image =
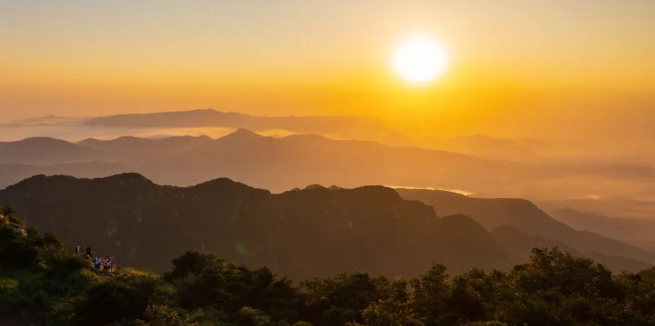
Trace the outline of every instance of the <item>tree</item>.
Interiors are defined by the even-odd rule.
[[[270,316],[263,312],[259,310],[247,306],[242,308],[239,312],[240,320],[239,324],[245,326],[275,326],[271,321]]]
[[[159,282],[158,277],[151,275],[121,275],[121,276],[99,284],[89,290],[84,300],[77,306],[75,324],[82,326],[102,326],[114,322],[119,322],[125,320],[145,319],[146,313],[151,297],[155,292]]]
[[[413,310],[420,316],[422,322],[427,325],[435,325],[438,321],[445,310],[445,301],[451,294],[452,290],[452,286],[449,281],[445,266],[437,264],[433,264],[430,270],[410,282],[413,289],[411,301]]]
[[[348,322],[354,321],[363,323],[362,313],[371,303],[390,299],[394,290],[391,280],[381,277],[375,278],[366,273],[354,273],[352,274],[340,274],[335,277],[324,278],[303,282],[300,286],[309,292],[305,297],[306,307],[302,314],[315,325],[343,325]]]

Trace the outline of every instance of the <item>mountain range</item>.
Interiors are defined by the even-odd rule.
[[[225,179],[219,179],[186,188],[157,185],[137,174],[123,174],[101,179],[78,179],[62,176],[36,176],[0,191],[0,203],[7,204],[21,211],[21,217],[41,229],[53,229],[67,244],[82,243],[90,246],[99,254],[116,256],[123,265],[163,270],[167,268],[171,258],[191,249],[212,251],[227,259],[250,266],[264,263],[282,273],[299,279],[348,271],[366,270],[385,275],[415,275],[429,267],[433,261],[443,262],[455,272],[476,266],[486,268],[511,266],[511,262],[486,230],[470,218],[463,216],[437,217],[432,208],[419,202],[403,200],[393,189],[378,186],[333,190],[319,187],[276,194]]]
[[[646,145],[630,148],[623,146],[592,146],[587,142],[579,140],[547,140],[535,138],[506,138],[480,134],[466,135],[421,135],[407,131],[402,131],[388,121],[362,116],[259,116],[242,113],[221,111],[212,109],[111,115],[95,117],[75,117],[47,116],[0,123],[0,132],[10,135],[24,135],[20,137],[4,135],[12,139],[26,138],[32,136],[46,136],[77,140],[87,137],[110,136],[169,135],[188,135],[211,134],[215,137],[224,135],[227,131],[245,128],[260,133],[288,135],[289,134],[318,134],[337,139],[351,139],[370,140],[393,146],[413,147],[454,152],[491,159],[518,161],[566,161],[615,162],[617,157],[628,162],[653,162],[651,158],[653,149]],[[214,132],[218,129],[225,130],[220,132]]]
[[[617,270],[641,270],[655,262],[654,254],[599,236],[588,234],[586,239],[594,250],[580,250],[580,243],[563,241],[527,232],[519,227],[541,216],[524,215],[521,206],[503,205],[508,213],[514,210],[528,222],[516,225],[502,225],[512,220],[490,221],[489,216],[453,214],[434,213],[460,211],[456,203],[446,201],[433,208],[419,201],[403,199],[394,189],[380,186],[368,186],[351,189],[316,186],[275,194],[223,178],[188,187],[160,186],[138,174],[131,173],[96,179],[80,179],[64,176],[35,176],[0,191],[0,203],[14,206],[26,221],[42,229],[53,229],[66,243],[90,245],[99,254],[117,256],[121,264],[161,271],[167,268],[170,259],[190,249],[212,251],[225,258],[248,266],[267,265],[286,275],[301,279],[347,271],[367,270],[377,274],[392,276],[415,276],[435,261],[444,264],[455,274],[473,267],[504,269],[525,258],[533,247],[554,245],[588,257],[597,252],[596,258]],[[484,227],[495,223],[500,224],[491,232]]]
[[[0,174],[12,176],[8,179],[0,178],[0,188],[32,175],[25,171],[34,171],[46,174],[67,173],[70,169],[62,164],[85,163],[87,173],[74,176],[108,176],[107,162],[124,168],[110,172],[138,172],[159,183],[186,186],[220,177],[226,177],[277,192],[313,183],[332,184],[353,187],[369,184],[444,189],[458,189],[484,197],[505,197],[528,198],[550,211],[563,208],[597,212],[611,216],[630,216],[648,219],[655,215],[655,167],[646,149],[638,147],[638,157],[617,148],[610,150],[602,146],[591,146],[580,140],[509,139],[482,135],[443,136],[427,134],[419,136],[392,129],[387,121],[363,117],[335,116],[286,116],[268,117],[207,109],[201,110],[73,118],[50,116],[0,124],[0,132],[6,140],[23,140],[4,143],[0,145],[22,147],[26,153],[0,149]],[[220,152],[219,144],[228,142],[230,132],[243,133],[251,129],[262,135],[275,135],[276,143],[265,138],[252,142],[253,150],[247,148],[235,149],[229,153]],[[46,148],[59,149],[61,144],[30,136],[47,136],[89,149],[101,149],[92,153],[81,150],[60,149],[63,154],[47,153]],[[92,161],[105,163],[94,175]],[[271,164],[265,166],[249,162],[247,157]],[[215,139],[177,135],[209,135]],[[186,142],[194,150],[176,142]],[[329,148],[331,152],[321,153],[322,148]],[[210,162],[199,162],[205,155]],[[138,137],[156,137],[150,141]],[[272,172],[268,176],[260,171]]]
[[[217,127],[239,129],[243,128],[259,132],[274,130],[285,131],[294,134],[318,134],[341,139],[356,139],[377,141],[388,145],[406,147],[406,146],[457,152],[488,158],[501,158],[524,159],[528,157],[538,157],[551,151],[558,151],[554,148],[567,147],[561,144],[553,145],[540,140],[526,139],[512,140],[480,135],[453,137],[424,137],[408,136],[393,129],[384,122],[370,117],[336,116],[280,116],[270,117],[256,116],[234,112],[224,112],[212,109],[199,110],[117,115],[78,119],[77,123],[84,126],[124,128],[192,128]],[[34,124],[34,120],[30,119],[20,123]],[[39,119],[38,121],[52,121],[52,119]]]
[[[370,141],[332,139],[317,135],[293,135],[279,138],[265,137],[245,129],[240,129],[233,133],[217,139],[184,136],[159,139],[125,137],[109,140],[88,139],[75,143],[49,138],[31,138],[20,141],[0,143],[0,170],[5,170],[4,174],[25,177],[32,175],[12,173],[12,164],[32,165],[35,172],[42,166],[45,173],[56,172],[56,168],[48,165],[74,163],[107,162],[123,166],[123,172],[138,172],[159,183],[183,186],[188,186],[219,177],[227,177],[277,192],[313,183],[330,184],[352,187],[370,184],[380,184],[397,186],[432,187],[436,185],[444,189],[461,189],[480,195],[524,198],[527,194],[531,199],[554,198],[563,199],[590,191],[584,180],[639,180],[643,182],[655,179],[654,169],[645,166],[621,164],[600,164],[526,163],[484,159],[450,152],[411,147],[394,147]],[[579,186],[573,184],[564,191],[553,192],[552,181],[565,182],[566,178],[578,181]],[[0,187],[7,186],[17,180],[0,180]],[[93,177],[107,176],[105,166]]]
[[[129,114],[106,116],[81,120],[80,124],[90,126],[129,128],[139,127],[144,128],[172,128],[207,127],[244,128],[256,131],[277,130],[284,130],[296,133],[313,133],[350,138],[358,138],[376,136],[390,133],[391,129],[380,120],[368,117],[344,116],[277,116],[273,117],[257,116],[234,112],[224,112],[211,109],[201,109],[201,110],[167,112],[141,114]]]
[[[565,208],[551,211],[550,214],[558,220],[578,230],[582,230],[592,232],[623,241],[628,243],[655,251],[655,221],[651,219],[639,218],[617,217],[611,217],[599,214],[584,212],[569,208]]]
[[[529,201],[522,199],[494,198],[477,198],[444,191],[405,189],[396,189],[403,198],[410,200],[416,200],[432,206],[438,215],[463,214],[469,216],[489,230],[498,234],[498,229],[509,226],[526,235],[536,237],[532,240],[540,246],[547,244],[559,246],[571,252],[577,252],[583,255],[593,255],[600,261],[606,261],[612,257],[622,257],[641,262],[655,263],[655,254],[649,251],[629,245],[620,241],[590,232],[577,230],[555,219]],[[601,260],[600,256],[608,257]],[[509,234],[504,229],[503,234]]]

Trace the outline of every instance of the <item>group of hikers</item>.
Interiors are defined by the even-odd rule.
[[[108,272],[108,273],[112,272],[115,267],[113,257],[109,256],[103,257],[98,255],[94,255],[92,249],[87,246],[85,251],[83,251],[83,247],[79,244],[75,248],[75,253],[78,255],[85,255],[85,257],[93,266],[96,270],[101,271]]]

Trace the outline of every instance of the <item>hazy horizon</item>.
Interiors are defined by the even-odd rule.
[[[5,121],[44,115],[85,116],[189,110],[212,107],[219,110],[271,116],[290,115],[363,115],[385,120],[404,133],[414,136],[446,136],[480,134],[505,138],[591,139],[608,136],[623,142],[641,142],[639,137],[655,135],[650,127],[655,121],[655,42],[655,23],[651,18],[655,5],[652,1],[554,1],[535,3],[512,0],[489,3],[475,0],[453,2],[413,1],[397,4],[368,1],[303,2],[284,0],[264,3],[215,1],[161,2],[63,2],[5,0],[0,2],[0,33],[6,41],[0,47],[0,107]],[[421,85],[408,84],[393,75],[390,59],[397,44],[418,34],[441,42],[447,52],[447,71],[433,82]]]

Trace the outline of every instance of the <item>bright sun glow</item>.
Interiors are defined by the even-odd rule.
[[[394,54],[392,62],[394,71],[401,77],[407,81],[415,83],[425,83],[433,80],[441,75],[445,70],[447,61],[446,58],[446,52],[443,46],[431,40],[423,38],[415,38],[400,44]]]

